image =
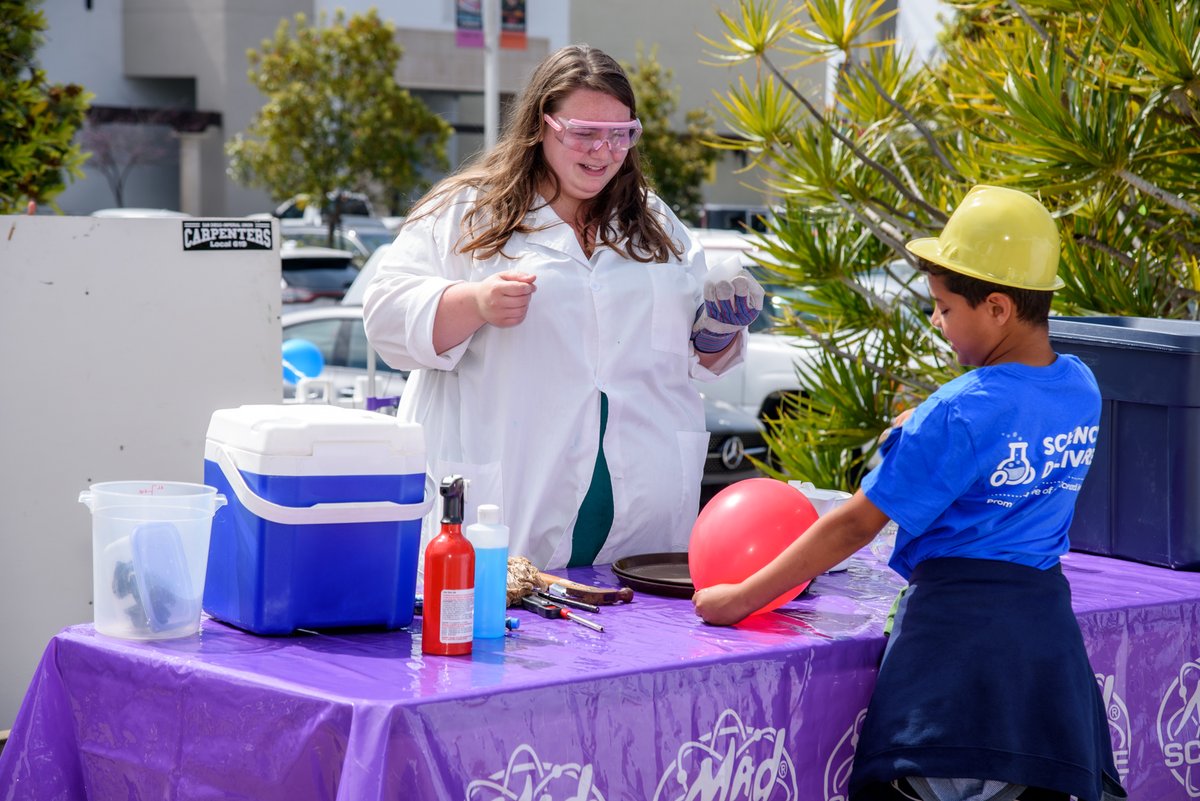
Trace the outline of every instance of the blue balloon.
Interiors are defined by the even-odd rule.
[[[324,366],[324,359],[318,347],[310,341],[303,339],[288,339],[282,343],[283,380],[290,386],[294,386],[301,378],[314,378],[320,375]]]

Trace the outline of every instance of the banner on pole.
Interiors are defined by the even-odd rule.
[[[502,0],[501,11],[501,21],[500,48],[526,50],[526,0]]]
[[[456,47],[465,47],[480,48],[484,47],[484,37],[481,0],[457,0],[456,7]]]
[[[523,50],[527,47],[526,24],[526,0],[482,0],[486,2],[501,2],[499,46],[504,49],[514,49]],[[456,0],[456,46],[466,48],[481,48],[485,46],[483,24],[483,12],[481,0]]]

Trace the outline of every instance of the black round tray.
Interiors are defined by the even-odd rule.
[[[668,552],[647,554],[628,557],[618,560],[612,564],[612,571],[624,584],[635,590],[655,595],[679,598],[691,598],[696,591],[690,577],[686,552]]]

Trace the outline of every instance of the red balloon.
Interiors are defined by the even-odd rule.
[[[719,584],[741,582],[769,563],[817,520],[818,515],[812,503],[798,490],[781,481],[767,478],[753,478],[734,483],[717,493],[701,510],[691,533],[688,554],[689,571],[694,586],[699,589]],[[753,614],[759,614],[773,610],[796,597],[810,583],[806,581],[783,594]]]

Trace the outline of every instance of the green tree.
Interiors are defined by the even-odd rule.
[[[53,204],[53,198],[65,189],[67,177],[82,178],[81,165],[86,157],[72,142],[77,130],[83,123],[91,96],[76,84],[50,84],[35,60],[36,49],[44,42],[45,19],[35,0],[0,0],[0,132],[0,213],[23,212],[29,202]]]
[[[446,144],[452,131],[449,125],[395,82],[395,69],[402,55],[391,24],[382,22],[374,9],[347,19],[343,11],[337,10],[331,24],[308,25],[304,14],[296,14],[293,27],[286,18],[280,23],[272,40],[264,40],[260,51],[248,51],[250,82],[268,98],[244,134],[238,134],[227,145],[231,175],[242,184],[266,188],[278,202],[296,193],[324,199],[336,191],[358,191],[383,199],[427,188],[431,171],[447,169]],[[338,223],[336,210],[330,221],[329,241]]]
[[[684,131],[674,131],[670,120],[678,107],[680,90],[672,85],[673,71],[662,67],[657,59],[657,47],[647,56],[639,45],[635,65],[623,64],[630,78],[638,103],[638,116],[643,125],[643,134],[637,148],[645,174],[657,193],[683,221],[692,224],[698,224],[703,201],[702,188],[703,182],[713,180],[718,151],[706,146],[705,142],[715,138],[713,115],[704,109],[691,109],[684,114]]]
[[[1200,318],[1200,183],[1200,3],[1182,0],[949,0],[956,14],[943,36],[944,57],[929,67],[912,63],[879,34],[891,16],[881,0],[810,0],[800,3],[741,0],[737,12],[721,14],[727,32],[708,43],[720,62],[757,64],[757,80],[732,87],[721,103],[733,135],[721,145],[749,149],[764,192],[784,202],[765,243],[764,270],[794,299],[782,328],[820,343],[824,357],[808,381],[808,396],[794,399],[771,425],[775,475],[852,490],[891,417],[961,370],[939,334],[929,328],[917,293],[880,293],[878,279],[887,269],[903,280],[900,260],[911,261],[902,244],[915,237],[936,235],[967,189],[978,182],[1009,186],[1035,193],[1056,213],[1064,239],[1060,273],[1067,284],[1054,301],[1058,313]],[[812,101],[791,78],[792,67],[839,58],[835,103]]]

